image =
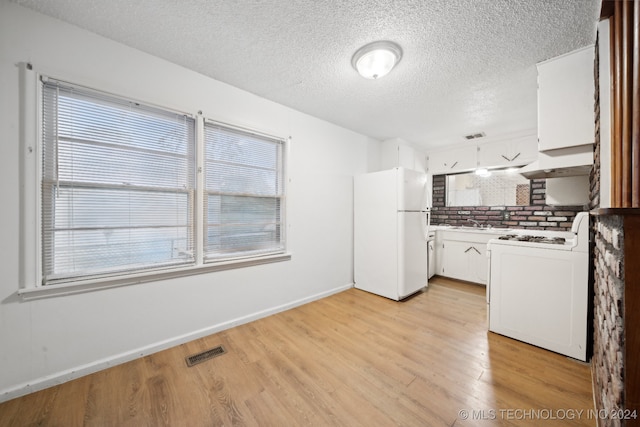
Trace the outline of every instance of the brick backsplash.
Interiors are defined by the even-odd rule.
[[[585,206],[553,206],[545,204],[546,194],[546,179],[531,180],[530,206],[467,206],[449,207],[445,206],[446,184],[446,175],[435,175],[433,179],[433,201],[431,225],[469,225],[469,219],[477,221],[484,225],[490,225],[494,227],[523,229],[569,231],[577,212],[585,211]]]

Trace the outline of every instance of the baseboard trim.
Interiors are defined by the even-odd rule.
[[[234,319],[189,333],[114,356],[86,364],[50,375],[37,378],[32,381],[13,386],[0,391],[0,403],[60,384],[142,357],[204,337],[237,326],[309,303],[352,288],[352,283],[284,304]]]

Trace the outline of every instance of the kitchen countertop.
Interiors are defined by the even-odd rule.
[[[494,227],[488,228],[484,227],[462,226],[435,225],[428,228],[432,231],[439,231],[463,233],[467,233],[493,235],[504,235],[508,234],[521,235],[543,236],[550,237],[561,237],[570,238],[575,235],[569,231],[541,230],[506,228]]]
[[[493,227],[489,228],[483,227],[461,226],[437,225],[433,225],[429,227],[430,230],[439,231],[449,231],[478,233],[497,234],[507,234],[514,233],[520,231],[526,231],[528,230],[514,229],[503,228]]]

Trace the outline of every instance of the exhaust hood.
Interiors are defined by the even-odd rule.
[[[593,164],[593,153],[594,147],[592,143],[583,145],[546,151],[540,151],[538,155],[538,160],[521,168],[518,172],[526,178],[531,179],[552,178],[589,175]]]

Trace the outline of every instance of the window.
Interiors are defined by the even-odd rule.
[[[179,275],[208,270],[286,259],[284,224],[285,201],[284,180],[285,143],[283,139],[146,105],[53,79],[42,78],[40,192],[40,249],[42,286],[74,282],[88,283],[86,279],[120,280],[142,273]]]
[[[206,223],[204,241],[205,259],[209,261],[284,251],[284,240],[282,224],[284,199],[283,175],[284,141],[214,123],[206,122],[204,133],[204,146],[205,160],[204,164],[206,193],[204,202]]]
[[[126,273],[141,270],[194,263],[195,119],[183,115],[145,106],[53,80],[44,79],[42,96],[42,160],[41,203],[43,284],[109,274]]]

